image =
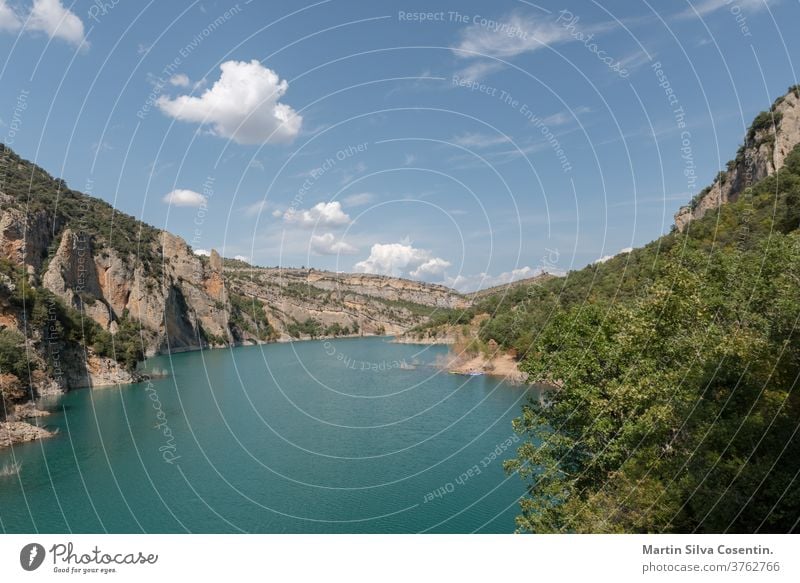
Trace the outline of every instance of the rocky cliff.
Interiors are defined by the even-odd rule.
[[[226,280],[233,293],[260,301],[265,307],[268,319],[276,336],[284,340],[317,336],[364,334],[401,334],[410,328],[419,324],[437,309],[464,308],[468,303],[461,295],[446,287],[414,281],[369,274],[346,274],[308,269],[257,268],[236,266],[226,268]]]
[[[787,156],[800,141],[800,86],[794,86],[783,96],[776,100],[769,111],[762,112],[755,118],[746,135],[744,144],[740,147],[735,158],[728,162],[726,170],[720,172],[712,184],[700,192],[689,205],[680,208],[675,215],[675,227],[682,232],[690,222],[703,216],[710,210],[716,209],[725,203],[735,201],[754,184],[765,177],[774,173],[782,167]]]
[[[83,387],[125,383],[137,380],[136,365],[147,355],[209,347],[329,336],[401,333],[425,320],[434,310],[466,306],[466,300],[449,288],[389,277],[310,270],[257,268],[238,261],[223,260],[215,250],[207,257],[197,256],[182,238],[154,228],[115,210],[103,201],[72,190],[65,184],[0,144],[0,402],[0,419],[8,418],[3,431],[18,430],[20,440],[37,434],[24,427],[15,411],[19,404],[39,395]]]

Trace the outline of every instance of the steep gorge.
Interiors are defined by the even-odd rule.
[[[262,268],[223,258],[214,250],[209,257],[197,255],[182,238],[150,226],[116,210],[102,200],[78,192],[0,144],[0,382],[2,393],[0,417],[7,433],[14,426],[20,440],[42,436],[26,427],[19,404],[41,395],[66,391],[78,387],[95,387],[137,381],[137,363],[150,354],[243,344],[344,335],[398,334],[423,322],[438,309],[463,307],[467,301],[453,290],[440,286],[368,274],[344,274],[302,269]]]

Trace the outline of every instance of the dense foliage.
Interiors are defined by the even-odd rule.
[[[9,329],[2,329],[0,332],[0,374],[7,373],[12,374],[21,379],[28,377],[28,360],[25,354],[24,337],[17,332]]]
[[[493,311],[482,331],[525,354],[522,370],[554,387],[527,405],[514,427],[529,438],[506,467],[526,479],[529,495],[522,500],[518,529],[535,532],[744,532],[797,530],[800,513],[800,484],[798,480],[800,398],[795,388],[800,370],[800,342],[796,331],[800,308],[800,150],[794,150],[781,172],[758,183],[733,203],[694,222],[686,235],[673,233],[634,253],[573,273],[556,284],[549,282],[507,298],[498,297],[482,306]]]
[[[29,284],[29,278],[25,271],[6,260],[0,260],[0,276],[11,284],[11,289],[3,284],[3,294],[8,302],[23,317],[25,330],[36,338],[49,351],[60,350],[69,343],[91,347],[97,355],[112,358],[129,370],[133,370],[143,357],[143,342],[141,336],[141,325],[134,321],[126,310],[116,322],[118,331],[113,335],[76,308],[65,304],[63,300],[44,287],[34,287]],[[36,368],[35,360],[29,360],[22,340],[13,345],[7,342],[8,357],[26,363],[24,369],[5,368],[0,360],[0,372],[11,372],[21,379],[28,378],[28,367]],[[3,330],[9,339],[16,333],[11,330]],[[18,369],[25,374],[18,374]]]
[[[320,322],[312,318],[308,318],[302,322],[294,321],[288,325],[287,330],[290,335],[295,338],[299,338],[305,335],[315,338],[323,334],[323,327]]]
[[[95,249],[101,251],[105,246],[114,249],[123,260],[141,262],[147,270],[160,275],[162,264],[159,248],[159,230],[117,210],[107,202],[69,188],[64,180],[53,178],[41,168],[24,160],[4,145],[0,143],[0,190],[14,198],[14,205],[25,210],[31,216],[39,214],[44,215],[54,231],[66,226],[76,232],[84,233],[92,242]],[[55,252],[55,246],[49,252]]]
[[[269,322],[263,304],[259,300],[230,292],[229,299],[231,308],[229,319],[231,330],[239,340],[242,332],[246,332],[260,340],[273,340],[277,333]]]

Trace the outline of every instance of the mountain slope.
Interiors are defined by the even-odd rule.
[[[337,335],[400,333],[424,321],[434,311],[466,305],[464,298],[449,288],[382,276],[337,274],[312,270],[266,269],[223,259],[213,250],[208,258],[196,255],[183,239],[119,212],[103,201],[74,190],[0,144],[0,374],[3,396],[0,418],[13,412],[13,404],[40,395],[83,386],[97,386],[137,380],[136,365],[147,355],[207,347]]]
[[[712,186],[701,191],[691,205],[682,208],[677,214],[675,231],[630,252],[569,272],[566,276],[502,286],[475,294],[472,306],[465,312],[438,315],[414,330],[414,334],[437,338],[437,329],[471,321],[477,314],[490,314],[490,318],[481,321],[480,338],[485,342],[495,339],[503,348],[514,349],[521,359],[528,353],[538,332],[558,311],[587,304],[628,301],[638,297],[661,273],[661,259],[677,247],[706,250],[738,244],[745,246],[777,229],[787,234],[798,226],[800,203],[794,184],[796,170],[794,166],[781,176],[775,169],[784,169],[798,160],[797,147],[800,141],[800,88],[791,87],[786,95],[776,100],[771,112],[759,113],[747,133],[748,137],[728,172],[720,174]],[[776,120],[777,133],[772,130],[772,119]]]
[[[691,218],[675,231],[629,254],[513,294],[513,298],[489,297],[471,310],[491,314],[479,330],[483,338],[496,338],[520,351],[522,372],[553,387],[525,406],[514,427],[525,439],[506,469],[523,477],[528,493],[521,501],[517,527],[525,532],[795,532],[800,514],[800,448],[798,383],[800,366],[800,144],[785,152],[760,144],[742,158],[769,153],[751,185],[732,188],[721,198],[705,190]],[[798,102],[793,89],[783,100],[783,123],[797,112]],[[717,188],[727,180],[741,185],[741,175],[736,162]],[[762,135],[765,116],[758,116],[747,137]]]
[[[752,123],[745,137],[744,143],[739,149],[734,159],[728,162],[726,170],[720,172],[712,184],[700,192],[687,206],[681,207],[674,217],[676,228],[682,232],[691,221],[702,217],[709,211],[729,202],[734,202],[749,188],[762,179],[773,174],[782,168],[788,155],[800,141],[800,86],[789,87],[788,92],[776,100],[769,111],[761,112]]]

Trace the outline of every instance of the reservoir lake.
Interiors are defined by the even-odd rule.
[[[59,430],[56,437],[0,450],[0,468],[11,463],[21,464],[19,475],[0,476],[0,531],[5,532],[80,533],[243,533],[513,533],[519,498],[524,494],[524,483],[503,471],[503,461],[512,457],[521,442],[510,424],[535,388],[513,385],[494,377],[453,375],[439,367],[448,347],[396,344],[389,338],[376,337],[312,341],[191,352],[153,357],[144,364],[147,371],[166,371],[167,375],[142,383],[113,388],[83,389],[40,401],[51,414],[38,420],[47,428]]]

